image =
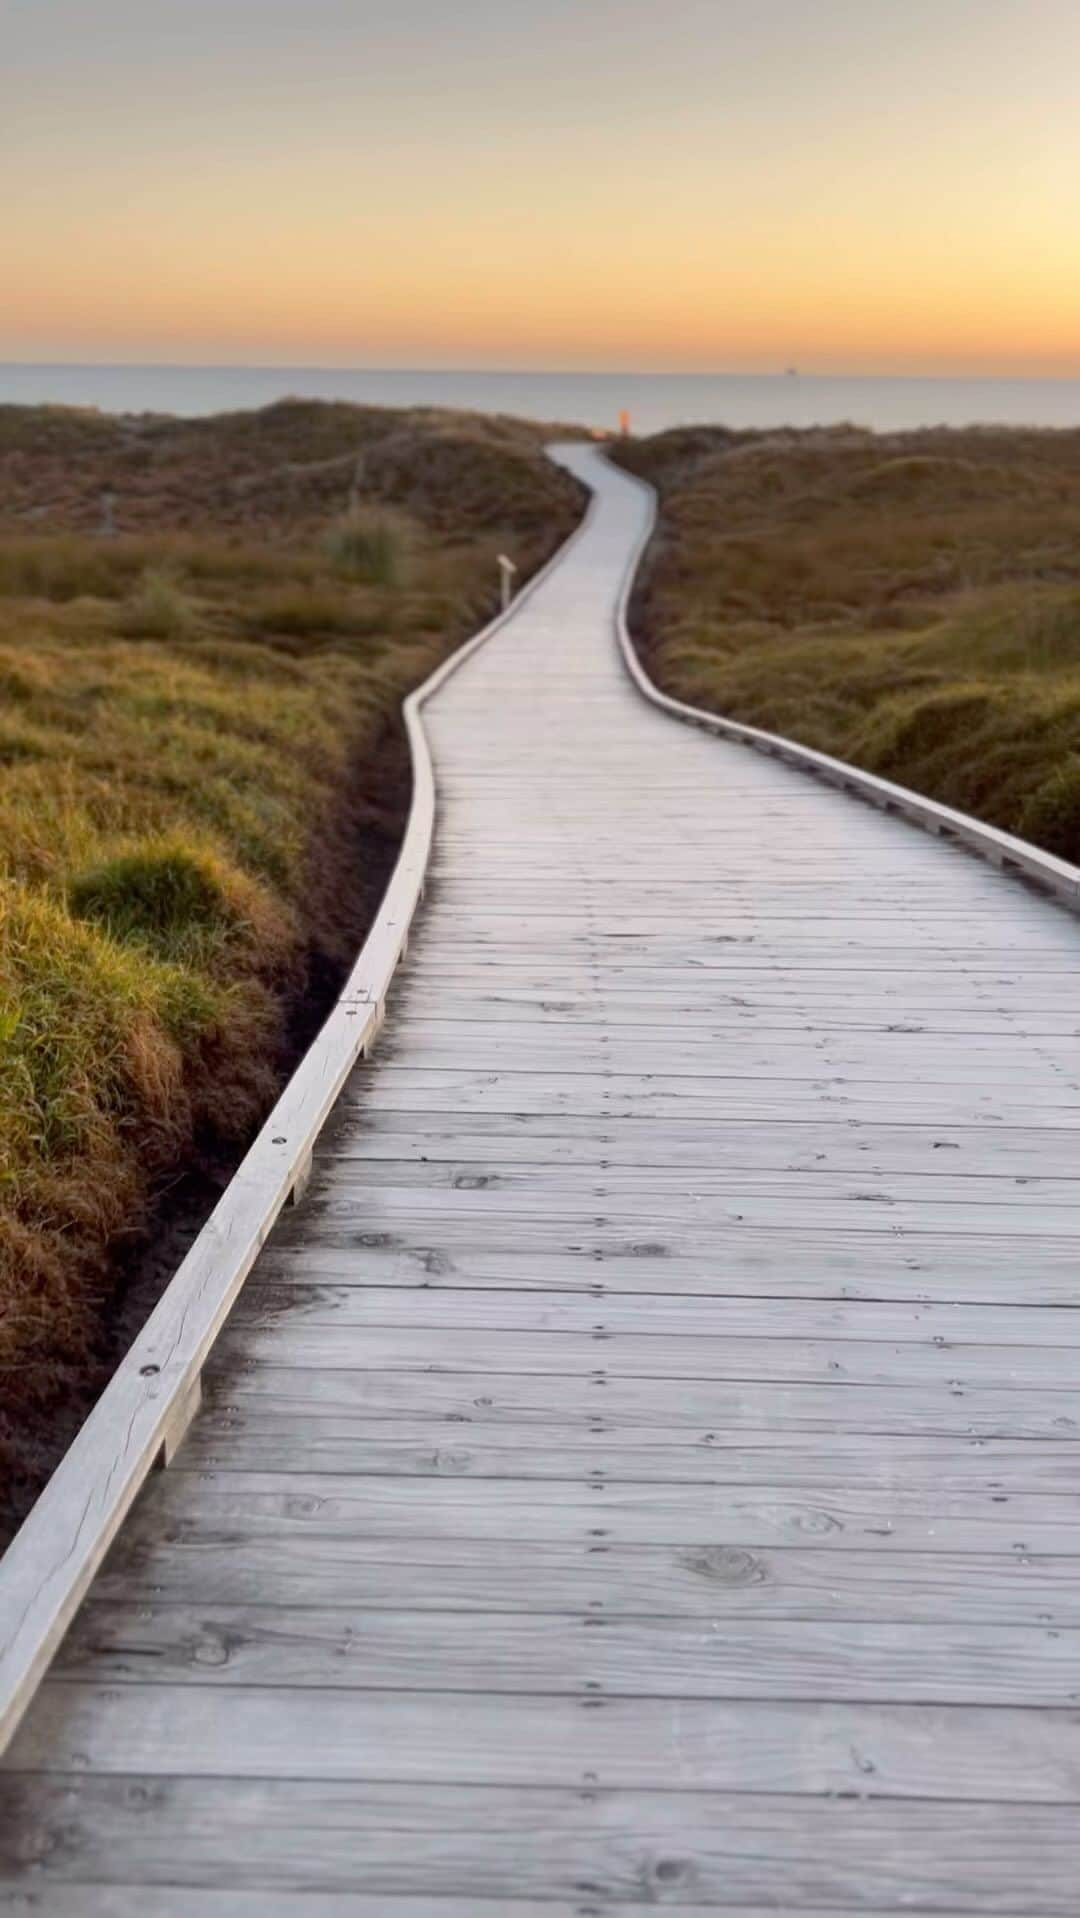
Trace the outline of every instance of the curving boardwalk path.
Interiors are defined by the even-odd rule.
[[[612,609],[646,506],[633,485],[582,448],[566,455],[600,491],[592,520],[547,582],[427,709],[442,807],[430,892],[374,1063],[355,1076],[320,1147],[308,1199],[273,1236],[215,1353],[203,1408],[171,1471],[151,1481],[15,1742],[2,1778],[3,1910],[85,1918],[625,1918],[663,1903],[683,1913],[1076,1914],[1080,1882],[1080,925],[1009,878],[789,768],[672,722],[634,692],[614,649]]]

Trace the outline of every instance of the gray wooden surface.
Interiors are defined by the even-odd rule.
[[[428,898],[374,1059],[356,1072],[320,1145],[306,1199],[273,1233],[206,1372],[204,1404],[170,1470],[146,1486],[0,1773],[0,1910],[73,1918],[591,1918],[670,1905],[690,1917],[791,1912],[1075,1915],[1080,1866],[1080,928],[1073,917],[969,856],[777,762],[679,725],[634,692],[613,645],[614,607],[647,504],[629,481],[577,450],[601,496],[589,528],[542,588],[427,708],[441,807]]]

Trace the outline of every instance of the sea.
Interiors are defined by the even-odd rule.
[[[760,374],[710,374],[400,370],[137,364],[116,365],[0,363],[0,403],[62,403],[124,414],[152,412],[194,416],[259,407],[288,396],[403,407],[430,405],[509,414],[550,422],[616,430],[624,413],[634,433],[646,434],[681,425],[718,423],[737,428],[805,427],[849,423],[882,431],[941,425],[1005,424],[1044,427],[1080,427],[1080,379],[952,378],[826,376],[792,370]]]

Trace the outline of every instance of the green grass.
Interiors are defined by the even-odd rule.
[[[278,1086],[286,1011],[314,967],[344,966],[364,887],[368,818],[373,861],[392,805],[380,785],[380,754],[405,694],[495,606],[498,550],[508,543],[530,570],[568,533],[579,511],[575,488],[542,458],[537,428],[303,403],[215,421],[120,423],[54,409],[0,408],[0,826],[0,1362],[8,1382],[0,1410],[43,1404],[82,1373],[98,1342],[113,1249],[143,1221],[158,1189],[187,1164],[196,1141],[241,1145]],[[118,536],[97,536],[101,491],[114,492]],[[357,504],[357,448],[369,466]],[[489,518],[500,470],[502,513]]]
[[[974,814],[1080,864],[1080,433],[1016,430],[941,431],[880,437],[850,429],[776,435],[701,430],[662,435],[621,449],[620,458],[661,490],[661,524],[632,608],[632,622],[651,672],[662,687],[679,698],[795,738]]]

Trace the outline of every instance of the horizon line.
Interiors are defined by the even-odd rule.
[[[1005,372],[824,372],[794,366],[769,370],[627,368],[615,370],[529,366],[504,367],[395,365],[312,361],[239,361],[140,359],[120,360],[32,360],[0,358],[0,368],[33,371],[65,371],[132,372],[139,371],[257,373],[371,374],[376,376],[518,378],[603,380],[652,379],[687,381],[714,380],[811,380],[820,382],[883,381],[908,384],[996,384],[1002,382],[1045,385],[1080,384],[1080,372],[1053,374]]]

